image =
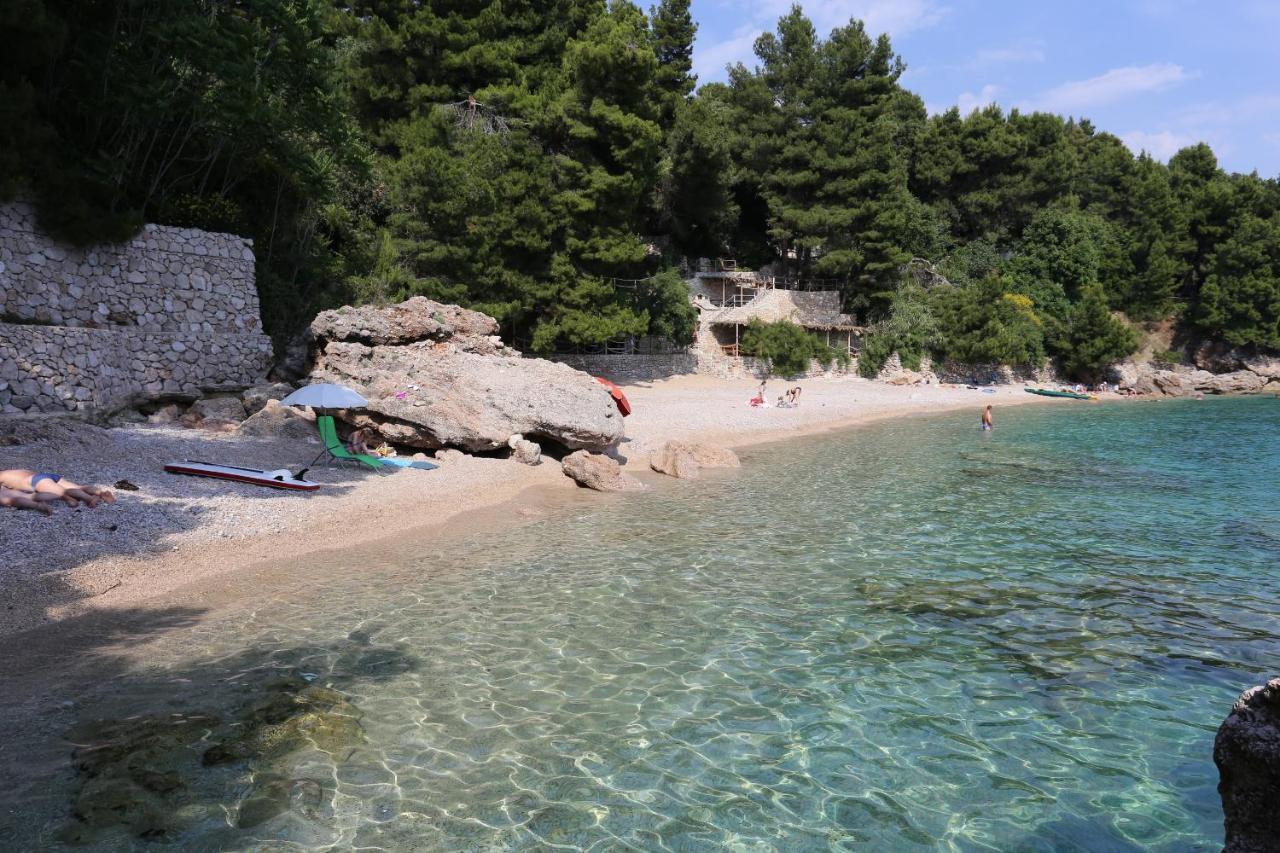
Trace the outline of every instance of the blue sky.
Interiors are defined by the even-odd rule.
[[[921,96],[932,113],[958,104],[964,112],[993,101],[1004,108],[1038,109],[1090,118],[1099,129],[1116,134],[1135,150],[1145,149],[1163,161],[1186,144],[1208,141],[1226,169],[1280,178],[1280,0],[1222,0],[1218,3],[1189,0],[1080,0],[1076,2],[1037,0],[832,0],[802,4],[822,35],[858,16],[873,33],[888,32],[909,67],[902,83]],[[725,79],[725,64],[739,61],[753,66],[752,40],[788,11],[792,0],[693,0],[692,11],[699,28],[693,61],[701,83]]]

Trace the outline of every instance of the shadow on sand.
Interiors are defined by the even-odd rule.
[[[6,563],[0,588],[0,608],[61,607],[100,595],[121,584],[126,569],[115,569],[67,579],[66,572],[104,558],[153,556],[174,550],[176,536],[197,531],[208,549],[245,534],[266,534],[285,529],[287,519],[302,512],[300,505],[321,506],[370,478],[389,476],[354,464],[311,464],[321,449],[319,443],[298,439],[259,439],[176,428],[139,426],[104,430],[84,423],[25,424],[22,428],[0,424],[0,434],[19,444],[0,442],[0,468],[21,468],[60,473],[78,482],[111,486],[123,480],[137,489],[115,488],[117,501],[94,509],[56,504],[52,516],[0,508],[0,538],[4,539]],[[195,460],[263,469],[309,469],[306,478],[324,484],[317,492],[292,492],[215,479],[169,474],[162,469],[167,462]]]

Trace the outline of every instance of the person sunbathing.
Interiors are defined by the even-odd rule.
[[[83,502],[95,509],[100,499],[113,504],[116,496],[109,490],[94,486],[83,486],[66,479],[57,474],[42,473],[21,469],[0,470],[0,486],[12,490],[33,493],[32,497],[36,500],[45,501],[62,499],[71,506],[77,506],[78,502]]]
[[[37,511],[47,515],[52,514],[52,509],[45,503],[34,499],[31,493],[0,487],[0,506]]]

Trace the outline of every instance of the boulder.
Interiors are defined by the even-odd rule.
[[[920,373],[907,369],[903,369],[902,371],[886,379],[886,383],[890,385],[901,386],[918,384],[923,381],[923,377]]]
[[[541,464],[541,447],[536,443],[523,438],[523,436],[517,434],[509,437],[508,444],[512,451],[512,458],[524,464],[531,465]]]
[[[497,321],[480,313],[416,297],[393,307],[344,308],[321,313],[308,330],[314,353],[313,381],[330,381],[356,388],[370,403],[363,410],[335,413],[352,425],[372,428],[390,442],[424,450],[450,446],[476,452],[504,448],[511,435],[548,440],[566,448],[599,451],[613,446],[623,435],[622,419],[608,391],[589,375],[559,363],[522,356],[496,339]]]
[[[170,403],[161,407],[147,417],[148,422],[152,424],[163,425],[171,424],[178,421],[181,417],[183,413],[181,407],[174,403]]]
[[[314,439],[318,434],[315,424],[314,415],[290,406],[281,405],[277,400],[268,400],[262,408],[235,428],[238,434],[247,436],[298,439]]]
[[[1162,370],[1153,373],[1150,378],[1157,392],[1169,396],[1183,396],[1191,393],[1195,386],[1185,380],[1182,374],[1174,371]]]
[[[1252,355],[1242,359],[1242,365],[1244,369],[1260,376],[1269,381],[1280,381],[1280,356],[1262,355]]]
[[[1197,387],[1198,390],[1214,394],[1248,394],[1255,393],[1261,390],[1266,382],[1266,378],[1247,370],[1242,370],[1229,373],[1218,374]]]
[[[1280,849],[1280,764],[1280,677],[1260,686],[1252,687],[1241,694],[1216,734],[1213,754],[1220,776],[1218,788],[1225,817],[1225,852],[1230,853],[1250,853]]]
[[[562,471],[581,486],[599,491],[610,491],[614,492],[642,490],[646,487],[638,480],[622,471],[618,461],[600,454],[580,450],[565,457],[562,461]]]
[[[1261,393],[1269,393],[1280,394],[1280,379],[1274,379],[1276,380],[1271,380],[1261,389]]]
[[[192,403],[184,416],[184,420],[189,418],[196,423],[212,419],[237,422],[244,420],[247,415],[245,407],[238,397],[228,396],[205,397]]]
[[[311,325],[309,335],[311,339],[352,341],[373,345],[401,345],[431,340],[443,342],[458,338],[484,339],[498,334],[499,326],[495,319],[483,313],[432,301],[423,297],[413,297],[405,302],[389,307],[368,306],[348,307],[321,313]],[[491,345],[494,349],[501,348],[500,343]]]
[[[251,387],[243,392],[240,397],[242,403],[247,414],[251,416],[259,411],[271,400],[281,400],[295,390],[293,385],[277,382]]]
[[[650,466],[654,471],[683,479],[695,479],[699,477],[701,468],[740,468],[740,462],[734,451],[708,444],[678,441],[667,441],[650,457]]]
[[[1242,353],[1226,344],[1209,342],[1197,347],[1192,355],[1192,360],[1196,367],[1211,373],[1223,373],[1236,371],[1243,368]]]

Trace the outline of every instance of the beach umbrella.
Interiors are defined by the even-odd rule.
[[[299,388],[281,400],[281,405],[306,406],[319,409],[337,409],[358,408],[368,406],[368,401],[357,392],[344,386],[330,383],[318,383]]]
[[[596,376],[594,379],[608,390],[616,405],[621,414],[625,417],[629,415],[632,411],[630,403],[621,389],[614,383],[602,377]]]

